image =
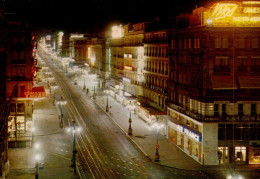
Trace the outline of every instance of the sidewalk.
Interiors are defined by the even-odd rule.
[[[49,93],[49,90],[46,86],[44,82],[38,85],[45,85],[45,89],[47,93],[47,97],[46,98],[35,101],[34,111],[33,115],[34,121],[34,126],[36,129],[34,136],[34,143],[40,143],[40,149],[30,148],[32,147],[21,148],[17,148],[9,149],[10,170],[7,178],[19,178],[30,179],[35,178],[36,171],[35,166],[35,155],[39,153],[44,157],[43,167],[39,169],[39,178],[46,179],[44,178],[53,179],[75,179],[80,178],[73,173],[73,168],[69,166],[71,165],[72,145],[72,137],[64,132],[64,129],[59,128],[59,120],[57,108],[53,104],[53,95]]]

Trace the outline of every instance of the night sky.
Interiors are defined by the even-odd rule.
[[[35,28],[60,29],[101,29],[106,26],[115,23],[120,23],[150,21],[154,20],[157,16],[161,19],[167,19],[175,16],[182,12],[186,13],[192,11],[196,5],[201,5],[204,0],[130,0],[121,0],[123,1],[115,0],[69,0],[71,1],[63,0],[0,0],[5,5],[7,14],[13,14],[28,21]]]

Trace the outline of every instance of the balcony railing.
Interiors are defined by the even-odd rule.
[[[9,81],[33,81],[33,78],[32,77],[20,76],[10,76],[12,77],[8,77]]]
[[[168,106],[173,109],[194,119],[199,121],[206,122],[232,122],[230,121],[239,122],[247,122],[260,121],[260,115],[245,115],[241,116],[237,115],[230,115],[232,116],[227,115],[221,116],[221,115],[217,117],[215,116],[203,116],[199,114],[197,114],[193,111],[189,111],[184,109],[183,107],[170,103],[169,102]]]

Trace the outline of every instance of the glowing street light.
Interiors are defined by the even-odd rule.
[[[40,154],[36,154],[38,155],[35,155],[36,167],[36,172],[35,179],[38,179],[39,177],[39,163],[42,157]]]
[[[74,120],[72,121],[73,125],[72,128],[67,128],[67,132],[72,132],[73,134],[73,149],[72,154],[71,167],[75,168],[74,169],[74,173],[76,173],[76,154],[77,152],[75,142],[76,142],[75,139],[75,133],[78,132],[78,134],[81,130],[81,129],[80,127],[76,127],[75,125],[75,121]]]
[[[129,104],[127,107],[130,111],[129,120],[129,126],[128,131],[128,135],[132,135],[133,130],[131,126],[132,120],[131,116],[131,112],[135,109],[135,105],[131,104],[131,100]]]
[[[153,123],[151,127],[154,128],[156,128],[157,132],[157,141],[156,145],[155,160],[154,161],[156,162],[160,162],[159,148],[158,139],[159,134],[159,130],[164,127],[164,125],[157,122],[155,123]]]
[[[60,128],[63,128],[63,116],[62,109],[62,105],[65,105],[67,103],[64,99],[63,101],[63,97],[61,95],[61,100],[56,103],[59,105],[60,105],[60,114],[61,112],[60,117]]]
[[[93,99],[96,99],[95,87],[94,85],[94,90]]]

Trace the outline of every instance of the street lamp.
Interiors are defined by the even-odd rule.
[[[83,90],[84,92],[86,89],[85,78],[85,74],[83,74],[84,79],[84,83]]]
[[[109,108],[108,99],[108,89],[103,91],[106,93],[107,99],[106,108],[106,112],[109,112]]]
[[[136,109],[135,108],[135,105],[131,104],[131,100],[129,104],[127,107],[128,109],[129,107],[130,113],[129,118],[129,122],[128,135],[132,135],[133,130],[131,126],[132,121],[131,114],[132,110]]]
[[[62,105],[65,105],[67,102],[64,100],[63,99],[61,95],[61,100],[57,102],[58,106],[60,103],[60,114],[61,112],[60,117],[60,128],[63,128],[63,116],[62,109]]]
[[[93,99],[96,99],[95,87],[94,85],[94,90]]]
[[[59,87],[57,86],[53,86],[53,93],[54,91],[53,98],[53,105],[55,105],[55,90]]]
[[[75,76],[74,85],[77,85],[77,73],[75,73]]]
[[[159,130],[164,127],[164,125],[157,122],[155,123],[153,123],[151,127],[154,128],[156,128],[157,132],[157,141],[156,145],[155,160],[154,161],[156,162],[160,162],[159,148],[158,139],[159,134]]]
[[[74,120],[72,121],[73,125],[72,128],[67,128],[67,132],[71,132],[72,130],[73,136],[73,149],[72,154],[71,167],[75,168],[74,169],[74,173],[76,173],[76,154],[77,152],[76,147],[75,134],[76,132],[80,132],[81,128],[80,127],[76,127],[75,125],[75,121]]]
[[[36,166],[36,172],[35,179],[38,179],[39,177],[39,162],[41,158],[41,156],[42,155],[38,154],[35,156]]]

